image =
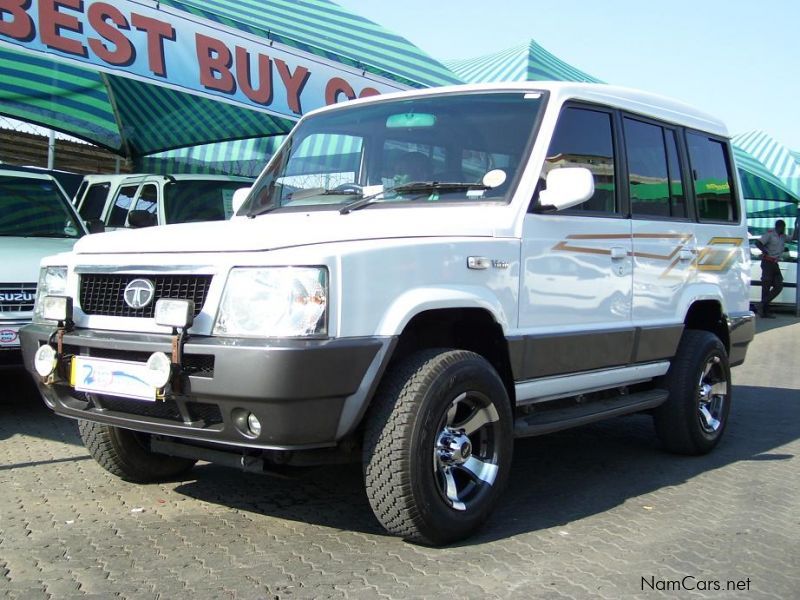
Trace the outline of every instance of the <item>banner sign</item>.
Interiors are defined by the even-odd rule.
[[[52,58],[92,67],[99,70],[229,102],[295,120],[304,112],[340,101],[406,89],[404,85],[348,66],[155,3],[130,0],[107,2],[92,0],[0,0],[0,44],[33,53],[45,53]]]

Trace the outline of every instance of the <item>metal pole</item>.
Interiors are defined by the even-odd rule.
[[[115,174],[119,174],[120,172],[121,160],[119,156],[115,156]]]
[[[798,261],[795,265],[795,316],[800,318],[800,268],[800,253],[798,256]],[[798,246],[798,251],[800,251],[800,236],[798,236],[798,227],[800,227],[800,202],[797,207],[796,220],[795,219],[793,237],[797,238]]]
[[[54,169],[55,153],[55,146],[56,142],[55,131],[51,129],[49,132],[48,151],[47,167],[50,171]]]

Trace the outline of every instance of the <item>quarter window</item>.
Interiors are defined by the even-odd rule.
[[[687,133],[687,141],[698,211],[700,220],[723,221],[737,222],[739,216],[733,194],[731,161],[725,144],[701,134]]]
[[[686,217],[686,206],[674,132],[657,125],[646,123],[629,118],[624,118],[626,156],[628,164],[631,210],[634,215],[645,215],[667,217]]]
[[[569,107],[562,111],[549,149],[542,174],[542,181],[546,180],[546,175],[551,169],[567,167],[586,167],[594,174],[595,192],[590,199],[570,210],[612,213],[617,212],[616,197],[616,183],[611,114],[595,110],[573,107]]]

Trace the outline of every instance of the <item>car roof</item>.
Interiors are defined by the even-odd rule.
[[[552,101],[556,101],[557,105],[570,100],[579,100],[601,104],[700,130],[724,137],[729,137],[725,124],[717,118],[680,101],[653,93],[626,87],[591,83],[530,81],[528,82],[505,82],[461,85],[407,91],[354,100],[311,111],[308,115],[318,114],[327,111],[344,109],[362,104],[414,97],[424,97],[450,93],[493,92],[520,92],[527,93],[546,92]]]

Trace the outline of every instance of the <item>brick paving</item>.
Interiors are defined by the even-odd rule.
[[[661,452],[648,416],[627,417],[546,437],[517,441],[511,484],[495,514],[477,537],[442,550],[415,546],[384,535],[368,507],[358,466],[320,469],[290,480],[241,473],[208,464],[198,465],[185,480],[141,487],[113,478],[92,461],[80,443],[75,423],[50,414],[20,374],[0,372],[4,385],[0,406],[0,593],[5,598],[287,599],[304,598],[660,598],[799,598],[800,586],[800,321],[783,315],[774,321],[761,323],[746,364],[735,369],[732,419],[722,444],[710,456],[687,458]],[[677,591],[677,580],[697,589]],[[729,580],[746,590],[726,590]]]

